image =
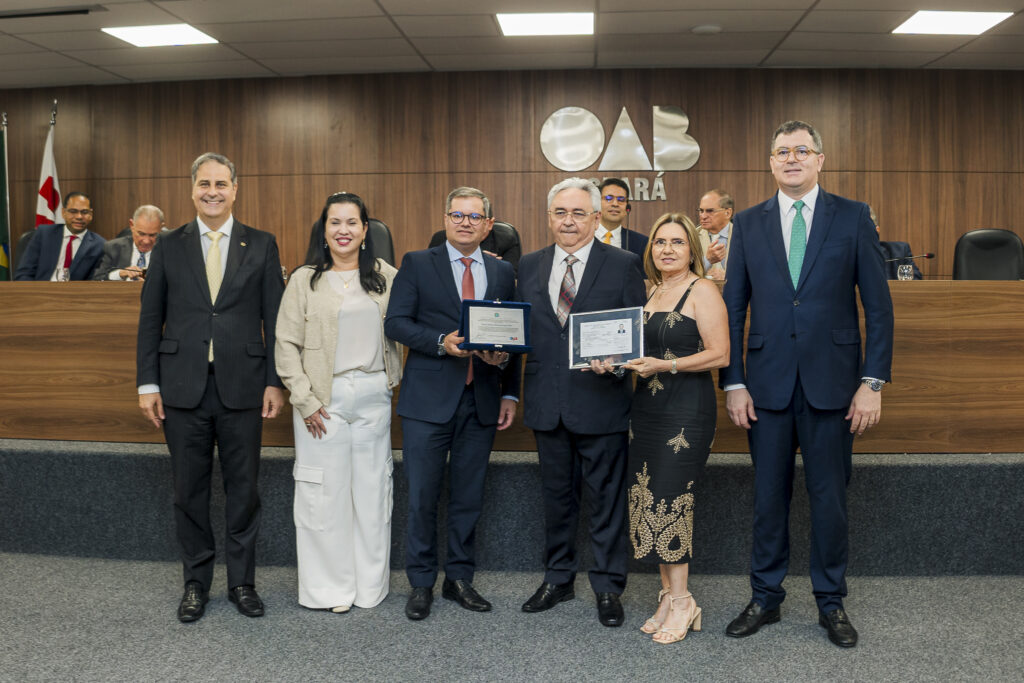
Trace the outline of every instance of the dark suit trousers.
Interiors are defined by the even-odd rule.
[[[626,509],[625,476],[627,459],[628,437],[626,432],[597,435],[583,435],[572,433],[561,423],[553,430],[535,430],[541,473],[545,520],[545,581],[554,584],[574,582],[579,563],[575,544],[579,518],[582,485],[586,484],[591,502],[590,532],[594,565],[588,576],[595,593],[607,592],[621,594],[626,586],[626,539],[624,532]]]
[[[209,515],[210,489],[214,443],[217,443],[226,497],[226,551],[228,588],[254,584],[256,541],[260,524],[261,508],[257,486],[262,424],[261,409],[231,410],[222,404],[216,388],[214,375],[210,374],[200,403],[195,409],[165,408],[164,432],[171,456],[174,485],[174,507],[177,537],[183,563],[185,581],[199,581],[207,590],[211,587],[215,557],[214,538]]]
[[[798,379],[790,405],[781,412],[756,408],[757,418],[748,435],[755,475],[755,503],[751,568],[752,599],[773,610],[786,597],[782,584],[788,570],[789,552],[788,520],[793,482],[796,446],[801,449],[810,508],[811,524],[810,574],[814,593],[819,609],[826,612],[842,606],[847,592],[845,579],[848,551],[848,526],[846,500],[846,488],[850,477],[853,436],[849,431],[850,422],[844,419],[847,410],[817,410],[808,403]]]
[[[478,419],[473,387],[469,386],[463,391],[452,420],[439,424],[403,417],[403,465],[408,484],[409,496],[406,544],[406,572],[412,587],[429,587],[434,585],[438,572],[437,543],[437,511],[444,481],[445,463],[449,460],[449,498],[447,510],[447,550],[445,573],[447,579],[472,581],[475,569],[474,545],[476,525],[481,512],[485,477],[497,424],[482,425]]]

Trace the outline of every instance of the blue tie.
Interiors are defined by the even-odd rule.
[[[141,268],[145,268],[146,266],[146,259],[144,254],[140,252],[138,261],[137,266]]]
[[[806,247],[806,226],[802,211],[804,203],[801,199],[792,204],[796,212],[792,224],[789,255],[789,269],[794,289],[798,284]]]

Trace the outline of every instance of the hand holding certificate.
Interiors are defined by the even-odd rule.
[[[611,368],[643,356],[644,345],[643,340],[642,307],[626,308],[575,314],[570,314],[570,357],[569,361],[571,369],[591,369],[591,361],[598,361],[602,367]]]

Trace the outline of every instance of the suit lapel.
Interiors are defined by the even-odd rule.
[[[586,264],[581,279],[578,275],[578,282],[577,291],[572,309],[570,309],[570,313],[576,310],[589,293],[595,282],[607,256],[607,250],[615,247],[610,247],[596,240],[592,244],[589,258]]]
[[[209,285],[206,274],[203,252],[202,238],[196,220],[181,228],[185,262],[186,261],[193,273],[194,279],[198,284],[204,299],[207,303],[211,301]]]
[[[241,265],[246,259],[248,252],[248,227],[235,220],[232,227],[225,271],[217,298],[218,302],[225,296],[225,292],[231,287],[234,278]],[[204,269],[204,280],[205,278],[205,267]]]
[[[769,250],[781,276],[789,283],[790,288],[793,288],[789,271],[788,260],[783,237],[779,207],[777,195],[774,195],[764,206],[762,217],[766,232],[765,237],[768,243]]]
[[[803,263],[797,289],[805,283],[815,260],[829,232],[834,214],[834,204],[830,195],[822,190],[819,190],[818,200],[813,214],[809,239],[808,239]]]
[[[430,250],[433,264],[442,289],[447,292],[453,304],[461,311],[461,298],[460,293],[455,284],[452,267],[447,248],[447,242],[446,242]]]
[[[554,245],[550,245],[543,249],[539,261],[537,279],[534,284],[538,296],[538,300],[547,301],[546,305],[540,307],[543,311],[545,315],[549,316],[557,326],[557,316],[550,303],[550,297],[548,286],[553,266],[554,250]]]

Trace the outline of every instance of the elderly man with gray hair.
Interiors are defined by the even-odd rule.
[[[555,243],[521,258],[516,299],[531,303],[532,350],[525,361],[524,423],[534,430],[539,454],[545,522],[545,576],[539,589],[521,608],[526,612],[541,612],[573,597],[578,558],[575,545],[582,485],[588,487],[592,502],[590,533],[595,564],[588,577],[596,595],[599,621],[606,626],[619,626],[625,621],[619,597],[626,585],[626,547],[624,529],[626,514],[626,467],[632,382],[599,366],[592,372],[569,369],[569,314],[639,306],[646,300],[639,256],[593,239],[602,212],[599,189],[587,180],[572,177],[555,185],[548,194],[547,219]]]
[[[94,280],[129,281],[139,281],[144,277],[156,239],[165,228],[165,219],[162,210],[153,205],[142,205],[136,209],[129,223],[129,234],[109,241],[104,246],[103,256],[90,277]]]

